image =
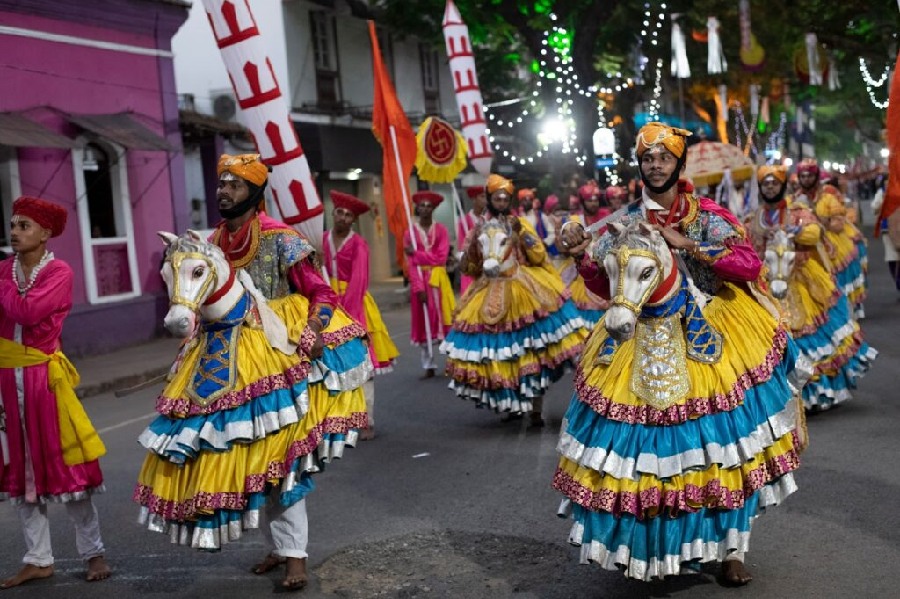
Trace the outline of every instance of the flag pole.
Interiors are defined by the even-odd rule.
[[[389,128],[391,137],[394,156],[396,163],[398,181],[404,205],[404,210],[407,220],[411,243],[414,251],[418,251],[417,237],[413,228],[412,219],[410,213],[410,203],[407,193],[406,182],[402,181],[403,173],[403,169],[398,149],[396,133],[394,125],[390,125]],[[433,359],[432,336],[430,324],[430,316],[427,303],[427,293],[426,295],[426,302],[422,305],[424,318],[427,350],[429,358]],[[418,264],[415,267],[420,277],[424,280],[421,269]]]

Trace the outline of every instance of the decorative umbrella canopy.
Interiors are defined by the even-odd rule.
[[[717,184],[722,180],[724,171],[730,168],[732,180],[738,182],[749,179],[755,171],[755,167],[751,159],[745,155],[737,146],[720,142],[700,142],[689,147],[687,151],[686,165],[684,177],[691,179],[695,186],[708,186]]]

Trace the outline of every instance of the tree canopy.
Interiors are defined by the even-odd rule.
[[[538,107],[531,113],[537,118],[552,108],[556,91],[548,84],[538,87],[540,64],[548,32],[555,26],[566,28],[565,46],[575,73],[584,88],[598,89],[590,98],[579,94],[573,112],[578,125],[578,140],[585,155],[589,155],[590,132],[597,126],[597,100],[603,100],[605,120],[616,125],[621,146],[633,140],[635,108],[647,109],[654,96],[657,63],[662,65],[659,113],[678,116],[684,111],[686,120],[714,120],[722,108],[715,103],[718,87],[725,84],[733,114],[738,103],[748,112],[750,85],[759,85],[761,97],[769,97],[771,124],[754,128],[758,148],[777,130],[782,111],[792,123],[798,104],[811,111],[816,123],[815,143],[818,155],[842,160],[859,151],[860,140],[880,140],[885,111],[872,103],[860,72],[861,57],[875,81],[896,60],[900,13],[894,3],[865,0],[794,0],[790,3],[765,0],[750,0],[750,28],[766,58],[760,62],[758,54],[751,56],[752,69],[742,64],[739,3],[732,0],[649,0],[625,2],[602,2],[591,0],[456,0],[456,4],[470,30],[483,95],[487,104],[534,95]],[[411,35],[435,44],[443,44],[441,25],[445,0],[377,0],[370,4],[396,35]],[[841,89],[832,90],[826,85],[812,86],[801,77],[805,62],[804,36],[815,32],[822,49],[821,58],[840,75]],[[672,18],[674,14],[686,35],[691,77],[678,82],[670,76]],[[727,71],[720,74],[707,74],[706,21],[711,16],[718,18]],[[523,123],[518,147],[536,145],[532,131]],[[887,84],[871,91],[877,101],[887,100]],[[735,132],[747,139],[732,119],[727,130],[732,142]],[[513,116],[519,109],[514,105],[506,111]]]

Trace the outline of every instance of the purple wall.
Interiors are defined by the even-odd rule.
[[[75,355],[100,351],[149,339],[158,332],[159,296],[165,293],[158,272],[162,246],[154,233],[158,230],[185,230],[189,221],[172,57],[138,54],[0,33],[0,71],[6,93],[0,94],[0,111],[21,111],[29,118],[72,138],[79,132],[54,109],[68,113],[97,114],[131,111],[138,122],[168,140],[175,152],[127,150],[128,180],[140,284],[144,298],[111,304],[87,305],[84,264],[76,207],[75,175],[69,151],[38,148],[18,148],[22,194],[41,196],[70,207],[68,229],[49,245],[58,257],[68,262],[76,273],[74,291],[75,310],[66,325],[66,349]],[[85,0],[73,4],[36,0],[0,1],[0,22],[7,27],[169,51],[171,38],[187,17],[187,9],[176,2]]]

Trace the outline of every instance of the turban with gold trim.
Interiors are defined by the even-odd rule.
[[[486,187],[488,195],[492,194],[500,190],[504,191],[511,196],[513,195],[515,189],[512,181],[496,174],[490,174],[487,180]]]
[[[660,122],[651,122],[644,125],[640,130],[637,135],[635,150],[639,159],[649,148],[661,144],[671,153],[677,158],[681,158],[684,154],[686,149],[686,139],[693,133],[687,130],[670,126]]]
[[[783,184],[787,181],[787,170],[784,166],[776,165],[765,165],[758,168],[757,177],[758,181],[761,182],[767,177],[771,175]]]
[[[249,154],[233,155],[223,154],[220,158],[217,167],[217,174],[220,179],[222,175],[227,172],[257,186],[261,186],[266,182],[268,175],[268,168],[261,160],[259,154]]]
[[[35,197],[22,196],[13,203],[13,215],[19,215],[27,217],[33,220],[43,228],[50,231],[52,237],[57,237],[64,231],[68,213],[67,209],[54,203]]]

